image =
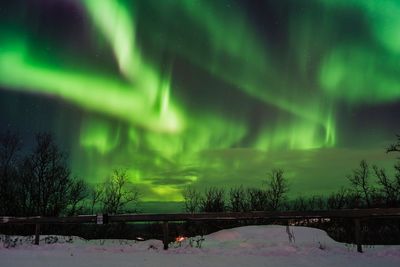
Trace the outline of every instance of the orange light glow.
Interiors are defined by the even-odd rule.
[[[177,242],[181,242],[185,240],[186,238],[187,237],[179,236],[177,237],[176,237],[175,241]]]

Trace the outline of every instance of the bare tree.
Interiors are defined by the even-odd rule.
[[[247,189],[248,202],[248,206],[250,211],[261,211],[266,210],[267,204],[267,199],[268,197],[266,191],[258,188],[251,188]]]
[[[292,209],[298,211],[304,211],[308,210],[308,202],[306,198],[307,197],[302,196],[298,196],[298,197],[294,199],[292,205]]]
[[[326,209],[326,202],[324,197],[320,195],[313,195],[308,201],[308,205],[310,210],[322,210]]]
[[[1,135],[0,136],[0,160],[1,176],[7,176],[8,172],[12,170],[11,169],[16,167],[16,165],[18,158],[18,153],[20,152],[21,146],[21,141],[17,134],[11,133],[12,132],[7,132]]]
[[[395,143],[390,145],[386,150],[387,153],[396,152],[400,152],[400,134],[395,136],[397,137],[397,139]]]
[[[108,177],[104,184],[104,190],[102,199],[103,207],[103,212],[107,213],[116,214],[125,211],[128,204],[132,205],[136,205],[139,200],[139,191],[129,182],[128,177],[126,170],[121,170],[115,169],[110,177]]]
[[[393,184],[397,190],[398,193],[400,190],[400,156],[398,157],[399,161],[394,165],[395,171],[395,175]],[[387,149],[387,153],[390,153],[395,152],[400,153],[400,133],[399,135],[398,133],[396,142],[388,147]],[[400,200],[400,199],[398,200],[399,202]]]
[[[230,189],[229,194],[229,202],[230,210],[233,212],[243,212],[248,210],[248,203],[246,191],[243,187],[244,186],[238,186],[240,187],[235,187]]]
[[[37,134],[36,139],[36,145],[32,153],[24,158],[21,168],[20,192],[26,214],[37,215],[56,216],[67,208],[69,201],[69,191],[71,184],[70,171],[66,164],[66,158],[64,153],[59,150],[50,134]]]
[[[101,202],[101,201],[103,197],[103,193],[104,191],[102,186],[100,185],[96,185],[98,186],[95,186],[90,189],[89,198],[90,204],[91,214],[94,214],[96,205]]]
[[[364,160],[363,159],[360,163],[360,168],[355,170],[354,170],[352,175],[348,175],[347,178],[350,182],[353,187],[353,191],[362,195],[367,206],[369,209],[371,206],[371,195],[373,192],[373,188],[370,184],[369,178],[370,174],[368,163]]]
[[[286,199],[286,193],[288,192],[289,186],[288,188],[288,183],[286,179],[283,174],[284,174],[283,170],[279,169],[275,169],[270,173],[269,178],[266,182],[267,187],[268,205],[271,210],[278,210]]]
[[[373,166],[374,173],[377,178],[377,182],[380,187],[379,189],[384,198],[386,203],[385,203],[387,207],[391,207],[399,205],[400,200],[400,160],[394,165],[395,173],[393,180],[389,177],[384,169],[377,166]],[[397,139],[395,143],[391,144],[386,150],[387,153],[400,152],[400,135],[397,135]],[[374,197],[377,198],[382,197],[378,195]],[[397,158],[400,159],[400,157]]]
[[[348,191],[343,187],[342,188],[337,191],[338,192],[332,193],[330,194],[327,199],[327,208],[330,209],[340,209],[344,208],[346,204],[346,200],[348,195]]]
[[[0,215],[15,215],[17,207],[17,202],[15,198],[16,190],[15,182],[17,177],[17,167],[18,155],[20,151],[21,147],[21,142],[18,135],[14,134],[10,132],[6,132],[0,136]]]
[[[19,167],[19,175],[16,184],[18,185],[17,194],[20,206],[20,213],[23,215],[34,215],[57,216],[61,214],[69,214],[78,212],[80,208],[80,204],[86,196],[85,183],[81,180],[71,178],[70,171],[66,163],[66,157],[64,153],[60,151],[50,134],[41,133],[36,135],[36,144],[32,152],[24,158]]]
[[[199,192],[193,187],[192,186],[188,186],[183,190],[182,194],[183,194],[185,209],[185,211],[189,213],[194,213],[198,211],[199,211],[200,207],[201,196]]]
[[[201,200],[200,205],[200,210],[203,212],[221,212],[225,211],[225,205],[224,190],[220,188],[212,187],[210,187],[205,190],[205,193]]]
[[[76,179],[71,180],[69,190],[68,209],[67,214],[70,215],[77,215],[77,214],[81,213],[84,207],[83,205],[84,201],[88,196],[88,192],[87,185],[83,180],[74,178]]]

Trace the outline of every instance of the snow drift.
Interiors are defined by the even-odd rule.
[[[68,266],[161,266],[165,267],[174,266],[279,266],[365,266],[365,267],[382,265],[387,266],[400,266],[400,246],[374,246],[364,247],[365,254],[357,253],[354,245],[340,243],[333,240],[322,230],[304,227],[289,227],[273,225],[265,226],[249,226],[223,230],[203,237],[199,236],[187,238],[180,242],[171,243],[168,250],[164,252],[162,242],[158,240],[135,241],[129,240],[92,240],[88,241],[77,237],[51,236],[41,236],[41,246],[32,245],[30,237],[11,237],[4,244],[4,236],[1,237],[3,242],[0,248],[0,266],[57,266],[61,267]],[[7,248],[3,245],[11,242],[11,247]]]

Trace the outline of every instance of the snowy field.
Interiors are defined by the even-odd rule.
[[[250,226],[224,230],[202,237],[196,237],[170,244],[170,249],[164,252],[162,242],[158,240],[135,241],[121,240],[96,240],[88,241],[75,237],[41,237],[41,246],[31,245],[31,239],[24,237],[11,237],[11,241],[4,243],[3,235],[0,250],[0,267],[10,266],[17,267],[23,266],[36,267],[71,267],[86,266],[90,267],[131,266],[156,266],[171,267],[188,266],[192,267],[217,266],[231,267],[238,266],[321,266],[325,267],[334,266],[361,266],[365,267],[374,266],[400,266],[400,246],[373,246],[363,247],[364,253],[357,253],[354,245],[339,243],[334,241],[323,231],[317,229],[302,227],[290,227],[289,232],[285,226],[270,225],[272,226]],[[6,249],[5,244],[12,245]]]

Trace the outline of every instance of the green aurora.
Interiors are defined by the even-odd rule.
[[[128,168],[132,182],[140,186],[144,200],[165,201],[182,200],[181,191],[187,184],[202,188],[209,186],[260,186],[272,167],[285,169],[293,194],[326,193],[346,184],[345,177],[363,158],[389,168],[393,160],[383,152],[399,129],[400,89],[400,1],[361,0],[243,1],[147,0],[128,1],[106,0],[51,0],[11,1],[0,3],[0,99],[3,124],[26,131],[52,131],[69,153],[70,164],[74,173],[92,183],[98,183],[115,168]],[[34,111],[21,108],[35,106]]]

